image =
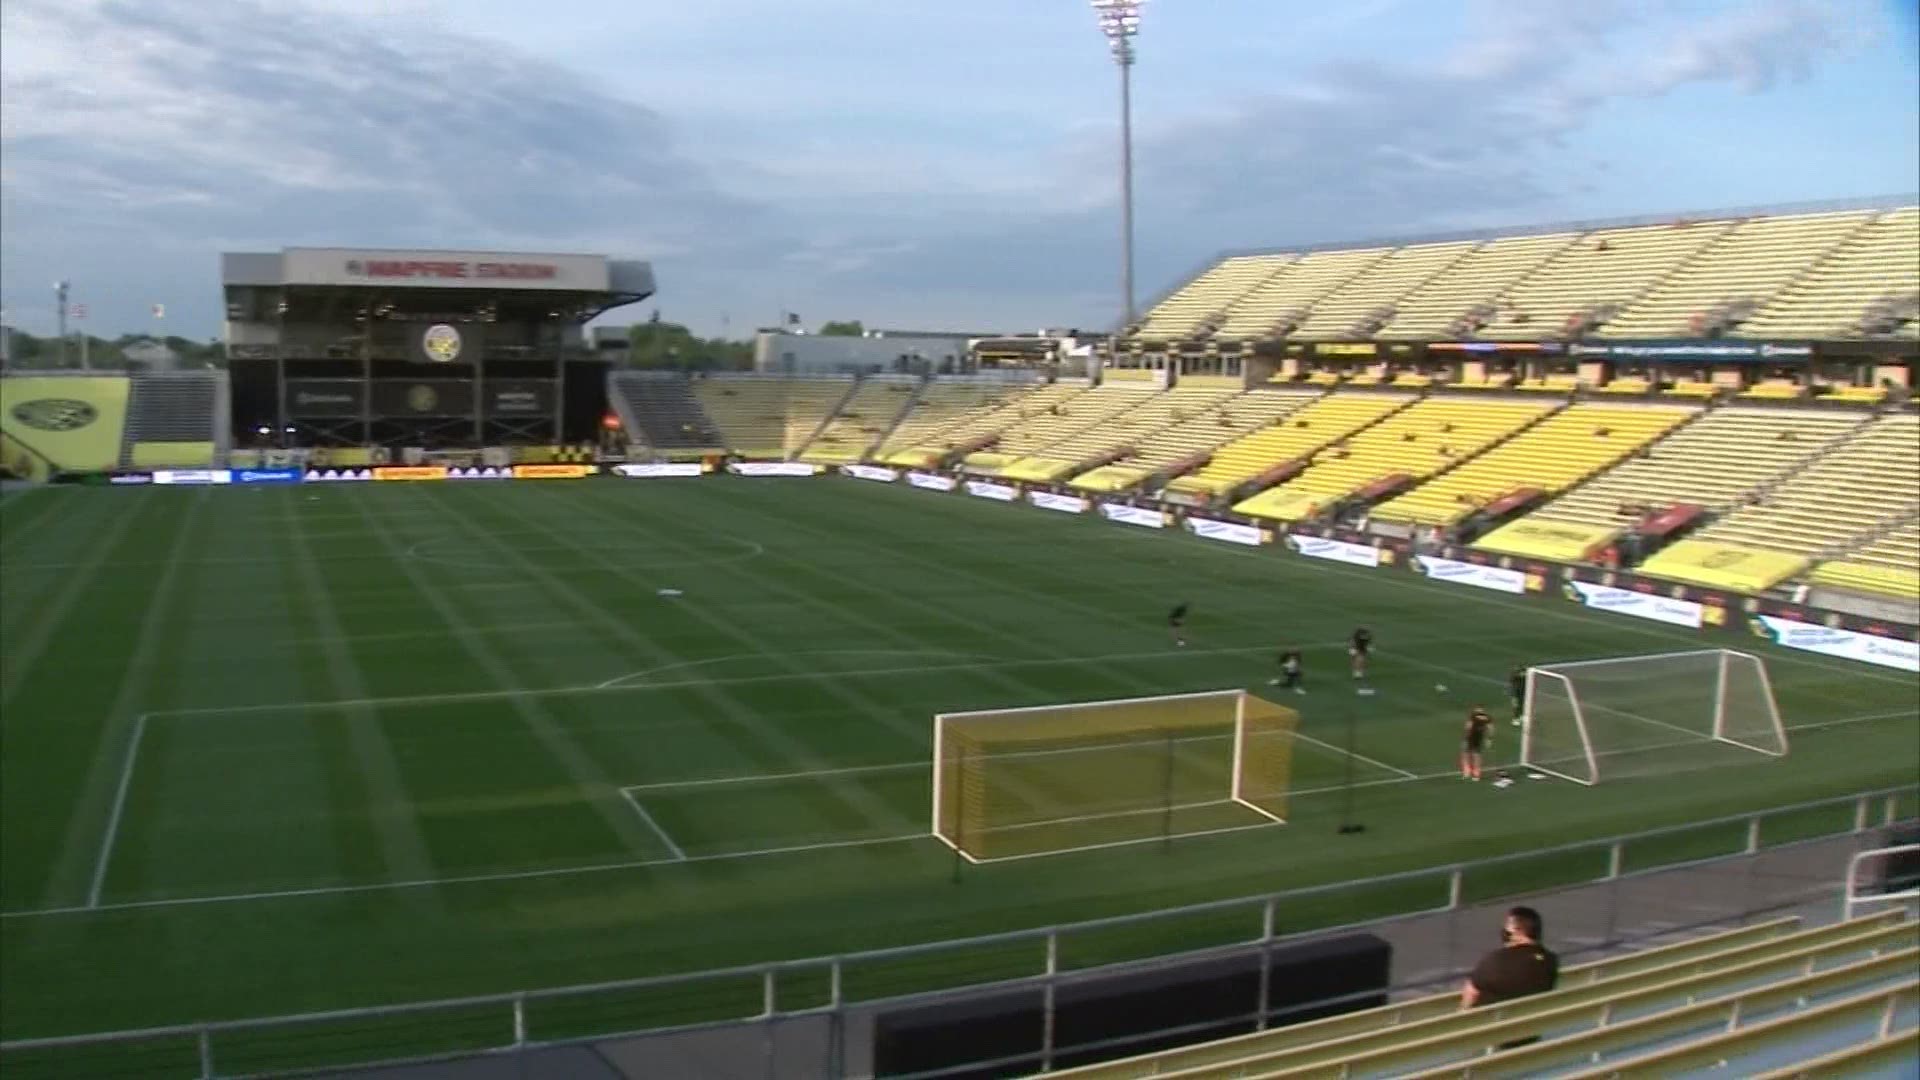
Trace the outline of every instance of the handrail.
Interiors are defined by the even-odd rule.
[[[1854,916],[1856,905],[1878,903],[1899,903],[1920,898],[1920,885],[1899,892],[1862,895],[1857,891],[1858,879],[1858,868],[1862,862],[1872,858],[1885,858],[1903,854],[1920,853],[1920,843],[1910,843],[1867,850],[1856,853],[1849,859],[1845,882],[1845,916],[1850,919]]]
[[[1065,935],[1257,906],[1267,907],[1262,936],[1238,944],[1264,946],[1310,934],[1325,934],[1339,927],[1326,927],[1290,934],[1275,933],[1273,911],[1282,900],[1292,900],[1446,875],[1449,885],[1446,906],[1399,913],[1401,917],[1463,907],[1461,883],[1467,872],[1545,856],[1606,847],[1611,855],[1605,876],[1590,880],[1624,880],[1759,851],[1760,822],[1769,817],[1849,804],[1855,806],[1852,834],[1868,829],[1872,803],[1885,799],[1881,824],[1895,823],[1898,796],[1920,792],[1920,784],[1909,784],[1539,849],[1281,891],[1054,925],[876,949],[600,982],[344,1009],[1,1041],[0,1054],[190,1037],[205,1041],[216,1033],[265,1030],[487,1006],[508,1006],[512,1011],[517,1048],[542,1044],[525,1036],[527,1003],[726,979],[759,978],[768,988],[760,1015],[735,1017],[739,1021],[814,1014],[846,1006],[842,976],[849,965],[1025,941],[1048,942]],[[1700,859],[1683,860],[1635,871],[1622,871],[1620,852],[1628,843],[1743,822],[1748,825],[1744,850]],[[777,1009],[773,988],[781,971],[828,971],[833,989],[826,1005],[787,1010]],[[1016,979],[995,979],[877,1000],[902,1000],[1024,981],[1050,981],[1068,976],[1050,956],[1045,973]],[[641,1028],[596,1036],[636,1035],[666,1028]],[[1796,839],[1792,844],[1846,833],[1834,832]]]

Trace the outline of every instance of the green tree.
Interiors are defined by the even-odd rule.
[[[831,321],[824,324],[819,331],[820,336],[834,336],[857,337],[863,336],[865,332],[862,322],[858,320],[848,321]]]

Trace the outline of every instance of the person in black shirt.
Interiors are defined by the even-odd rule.
[[[1526,705],[1527,671],[1525,667],[1516,665],[1511,671],[1509,678],[1510,695],[1512,706],[1512,726],[1521,726]]]
[[[1366,677],[1369,656],[1372,643],[1371,631],[1364,627],[1359,627],[1353,632],[1349,652],[1352,662],[1352,674],[1354,679],[1358,680]]]
[[[1540,914],[1530,907],[1516,906],[1506,913],[1501,947],[1488,953],[1476,964],[1461,991],[1461,1006],[1468,1009],[1496,1004],[1550,991],[1557,985],[1560,958],[1542,944],[1544,928]],[[1537,1042],[1537,1036],[1502,1044],[1499,1049],[1508,1049]]]
[[[1183,626],[1189,609],[1189,604],[1183,601],[1173,608],[1168,617],[1168,623],[1175,645],[1181,647],[1186,645]]]
[[[1461,778],[1476,781],[1481,780],[1481,763],[1482,755],[1490,740],[1491,716],[1483,706],[1475,705],[1469,715],[1463,734],[1463,745],[1460,757]]]
[[[1269,680],[1269,685],[1282,685],[1298,694],[1306,694],[1302,681],[1302,655],[1298,649],[1289,649],[1281,652],[1278,658],[1282,673],[1282,677],[1277,677]]]

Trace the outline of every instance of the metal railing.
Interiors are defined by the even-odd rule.
[[[591,984],[316,1013],[0,1042],[0,1067],[11,1080],[38,1075],[261,1075],[521,1052],[593,1041],[679,1034],[757,1021],[764,1025],[767,1062],[778,1054],[775,1025],[810,1018],[826,1022],[825,1073],[846,1074],[849,1019],[886,1007],[988,991],[1036,988],[1050,1005],[1057,986],[1101,972],[1225,951],[1273,948],[1296,939],[1396,920],[1442,917],[1507,896],[1550,889],[1608,886],[1855,834],[1901,821],[1901,801],[1920,794],[1920,784],[1903,786],[1460,863],[1182,907],[914,945]],[[1459,970],[1459,946],[1478,952],[1481,934],[1461,941],[1448,918],[1446,960],[1424,980],[1400,980],[1396,990],[1428,985]],[[1806,897],[1796,892],[1769,906],[1749,876],[1732,907],[1714,918],[1746,918]],[[1619,944],[1617,893],[1589,944],[1562,946],[1567,956]],[[1274,1014],[1263,977],[1253,1024],[1263,1029]],[[1054,1050],[1050,1038],[1035,1064],[1047,1068]]]
[[[1920,854],[1920,843],[1909,843],[1861,851],[1851,856],[1847,869],[1845,885],[1844,909],[1846,918],[1854,917],[1858,908],[1862,905],[1888,903],[1903,904],[1920,900],[1920,884],[1902,890],[1867,894],[1860,892],[1859,868],[1868,860],[1885,860],[1904,855]]]

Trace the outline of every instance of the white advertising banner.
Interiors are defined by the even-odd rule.
[[[1703,607],[1698,603],[1578,581],[1567,581],[1568,585],[1584,605],[1590,608],[1630,615],[1664,623],[1698,629],[1703,625]]]
[[[226,485],[232,482],[231,471],[223,469],[214,470],[197,469],[193,470],[157,470],[152,474],[154,485]]]
[[[1301,555],[1352,565],[1368,567],[1378,567],[1380,560],[1380,551],[1376,547],[1311,536],[1288,535],[1287,544]]]
[[[1430,579],[1450,582],[1518,595],[1526,593],[1526,575],[1520,571],[1420,555],[1415,558],[1421,572]]]
[[[368,286],[393,285],[437,288],[514,290],[531,289],[602,292],[610,288],[607,261],[602,256],[458,251],[418,251],[288,248],[281,255],[283,280],[291,285]]]
[[[933,491],[952,492],[958,484],[954,478],[946,476],[915,471],[907,474],[908,483],[913,487]]]
[[[802,462],[736,462],[728,464],[727,470],[734,475],[753,477],[778,477],[811,476],[818,472],[818,466]]]
[[[1201,537],[1251,546],[1259,546],[1264,542],[1261,529],[1253,526],[1202,518],[1187,518],[1186,525],[1189,531]]]
[[[1863,662],[1920,674],[1920,643],[1816,625],[1774,616],[1761,615],[1756,618],[1774,642],[1783,647]]]
[[[370,468],[329,469],[311,469],[306,472],[304,478],[305,482],[348,482],[371,481],[373,477]]]
[[[1018,491],[1012,487],[983,481],[969,480],[965,485],[968,493],[978,497],[1010,502],[1017,499]]]
[[[612,471],[623,477],[634,478],[695,477],[703,475],[703,467],[697,462],[690,463],[635,463],[621,464],[614,466]]]
[[[841,467],[841,473],[856,478],[872,481],[892,483],[899,479],[900,474],[897,470],[858,464],[849,464]]]
[[[1085,498],[1063,495],[1050,492],[1035,490],[1028,493],[1029,500],[1036,506],[1051,510],[1074,513],[1085,513],[1091,504]]]
[[[1109,503],[1100,505],[1100,513],[1109,520],[1139,526],[1158,529],[1166,527],[1165,513],[1159,510]]]

